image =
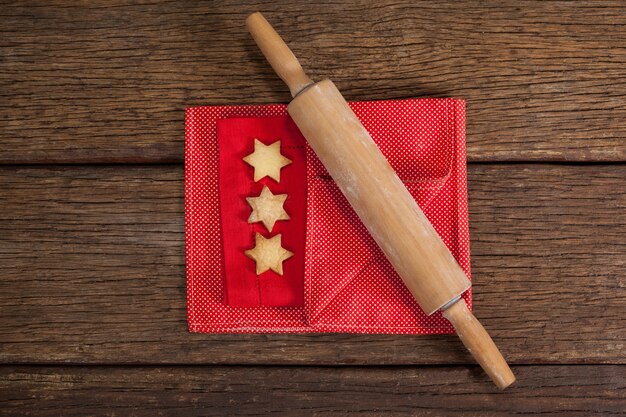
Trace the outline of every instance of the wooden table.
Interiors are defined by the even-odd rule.
[[[626,5],[622,2],[432,2],[394,1],[246,4],[228,1],[129,2],[121,1],[75,2],[61,0],[2,5],[0,28],[0,415],[257,415],[349,414],[480,415],[616,415],[626,411],[626,57]],[[467,101],[467,135],[471,236],[475,310],[513,365],[519,382],[502,393],[489,382],[454,336],[308,335],[205,335],[188,333],[186,326],[183,187],[184,107],[197,105],[288,102],[288,91],[265,62],[243,27],[245,15],[260,8],[288,41],[313,79],[331,77],[349,100],[366,100],[417,97],[464,97]]]

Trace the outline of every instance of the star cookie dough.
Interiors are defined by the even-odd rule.
[[[280,151],[280,139],[270,145],[265,145],[256,138],[254,141],[254,152],[253,152],[242,159],[254,168],[254,182],[258,181],[266,176],[269,176],[277,182],[280,182],[280,170],[284,167],[292,163],[292,161],[282,155]]]
[[[280,220],[289,220],[290,218],[286,211],[284,209],[283,205],[287,197],[287,194],[282,194],[274,195],[267,186],[264,186],[259,196],[255,197],[247,197],[246,200],[253,210],[248,219],[248,223],[262,222],[267,229],[267,230],[271,232],[276,222]]]
[[[283,276],[283,262],[293,256],[293,253],[283,248],[281,241],[281,234],[278,234],[269,239],[264,238],[260,233],[256,233],[255,241],[256,239],[255,248],[245,251],[245,254],[256,262],[256,274],[259,275],[271,269],[273,271]]]

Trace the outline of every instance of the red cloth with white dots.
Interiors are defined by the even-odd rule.
[[[185,182],[188,319],[190,332],[280,333],[321,332],[431,334],[452,333],[453,328],[440,312],[427,317],[416,303],[313,152],[305,142],[287,115],[286,105],[261,105],[257,106],[216,106],[188,108],[186,114],[186,174]],[[352,108],[469,277],[470,272],[465,151],[465,102],[458,99],[410,99],[349,103]],[[251,280],[229,280],[225,273],[229,268],[224,244],[231,241],[225,235],[224,217],[228,212],[220,202],[220,189],[229,184],[224,177],[228,162],[220,152],[225,133],[231,141],[240,138],[244,143],[239,149],[253,149],[253,135],[271,135],[273,129],[281,136],[259,138],[267,144],[279,139],[289,144],[283,154],[294,161],[293,151],[302,152],[304,169],[292,169],[305,186],[306,193],[294,199],[288,210],[302,210],[302,221],[290,227],[304,228],[297,241],[283,240],[285,249],[301,248],[303,263],[292,258],[284,262],[284,267],[292,266],[285,281],[262,281],[264,274]],[[289,185],[282,188],[272,180],[267,183],[274,193],[289,192]],[[239,155],[234,152],[231,171],[251,169],[234,161]],[[239,210],[233,221],[246,222],[249,212]],[[276,224],[285,239],[290,230],[285,221]],[[252,228],[245,224],[250,248],[254,246]],[[471,308],[471,294],[469,290],[462,296]],[[251,193],[256,196],[263,186],[259,182]],[[218,121],[222,138],[218,140]],[[302,297],[294,296],[302,288]],[[287,175],[285,167],[280,177]]]

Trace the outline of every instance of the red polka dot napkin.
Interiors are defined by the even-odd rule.
[[[413,299],[287,114],[285,105],[219,106],[188,108],[186,114],[186,243],[189,328],[195,332],[330,332],[423,334],[452,333],[452,326],[438,312],[427,318]],[[470,277],[465,152],[465,108],[462,99],[411,99],[405,100],[349,103],[352,108],[462,267]],[[266,144],[281,140],[281,153],[294,162],[281,170],[281,182],[268,178],[253,182],[253,169],[241,159],[253,151],[255,138]],[[271,271],[256,275],[254,262],[242,253],[254,246],[254,237],[257,232],[268,238],[281,232],[283,247],[295,254],[283,263],[283,276]],[[251,211],[244,198],[258,195],[265,185],[275,194],[288,194],[284,209],[291,215],[289,220],[278,221],[271,233],[260,224],[246,222]],[[471,305],[470,291],[464,294],[465,301]]]

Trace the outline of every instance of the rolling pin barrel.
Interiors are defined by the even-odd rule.
[[[425,312],[430,315],[470,287],[470,282],[417,204],[333,83],[328,79],[311,86],[297,96],[288,106],[288,112],[312,148],[368,230]]]
[[[278,35],[259,12],[247,18],[247,26],[261,50],[280,77],[286,82],[295,98],[288,106],[288,111],[303,135],[423,310],[429,315],[444,307],[444,315],[453,325],[465,345],[498,387],[504,388],[514,382],[515,378],[503,357],[485,330],[467,308],[460,295],[470,287],[470,282],[444,243],[333,83],[328,79],[315,84],[306,76],[296,58]]]

